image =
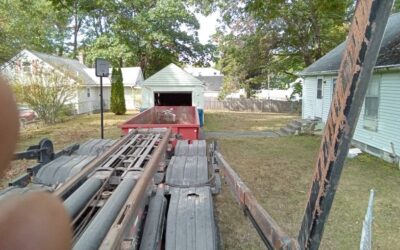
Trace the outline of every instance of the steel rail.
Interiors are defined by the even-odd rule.
[[[321,143],[311,187],[309,191],[309,196],[298,238],[301,249],[318,249],[323,235],[324,227],[330,211],[350,144],[352,140],[371,76],[376,63],[385,28],[393,5],[393,0],[363,0],[357,2],[356,10],[347,40],[347,44],[339,71],[336,88]]]
[[[139,209],[141,205],[141,201],[145,198],[146,192],[152,183],[152,179],[159,166],[160,163],[165,155],[170,136],[171,136],[171,129],[168,129],[163,135],[162,139],[153,153],[150,159],[144,168],[143,172],[118,215],[103,241],[99,249],[119,249],[122,242],[123,235],[129,224],[129,221],[135,218]]]
[[[64,201],[64,205],[71,218],[76,219],[77,215],[79,215],[84,212],[84,208],[88,206],[88,204],[94,197],[104,186],[108,181],[114,172],[116,165],[113,169],[109,166],[113,166],[118,160],[121,165],[121,158],[124,154],[124,152],[130,148],[134,149],[137,144],[140,135],[136,134],[130,141],[114,153],[112,157],[99,166],[96,172],[91,176],[82,184]]]
[[[83,180],[97,167],[107,161],[110,156],[116,151],[126,144],[126,142],[132,139],[136,133],[130,133],[118,141],[99,157],[96,158],[92,161],[85,167],[76,175],[71,178],[64,183],[57,189],[52,193],[55,195],[63,199],[65,199],[68,194],[77,184]]]

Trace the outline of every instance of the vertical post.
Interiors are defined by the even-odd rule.
[[[367,209],[363,224],[361,239],[360,244],[360,250],[371,250],[372,248],[372,232],[373,212],[374,192],[373,188],[370,191],[370,195]]]
[[[344,164],[366,93],[367,89],[377,58],[384,32],[394,0],[364,0],[357,2],[356,10],[347,40],[347,45],[341,63],[335,94],[333,99],[322,139],[313,179],[298,239],[301,249],[318,249],[322,238],[325,223],[330,211]]]
[[[100,58],[96,58],[95,61],[95,75],[98,77],[100,77],[100,103],[101,123],[101,139],[104,139],[104,119],[103,110],[104,106],[103,99],[103,77],[108,77],[109,75],[109,63],[104,59]]]
[[[103,103],[103,78],[104,77],[100,76],[100,105],[101,121],[101,139],[104,139],[104,123],[103,108],[104,104]]]

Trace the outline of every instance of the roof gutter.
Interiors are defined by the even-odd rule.
[[[298,74],[300,77],[315,76],[330,75],[334,75],[338,74],[339,70],[332,70],[330,71],[324,71],[312,72],[308,72],[304,73],[302,72]],[[385,65],[375,66],[374,71],[374,72],[391,71],[400,71],[400,64],[396,64],[392,65]]]

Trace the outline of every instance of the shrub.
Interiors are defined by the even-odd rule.
[[[110,107],[111,111],[117,115],[122,115],[126,113],[126,109],[124,95],[124,90],[122,72],[120,68],[114,69],[116,68],[113,68],[112,73],[112,79],[111,94]]]
[[[14,91],[19,102],[27,104],[29,107],[37,113],[39,119],[48,124],[55,123],[60,117],[64,115],[65,107],[73,98],[76,90],[76,86],[62,71],[50,69],[41,68],[34,73],[35,74],[21,76],[12,80],[12,84]]]

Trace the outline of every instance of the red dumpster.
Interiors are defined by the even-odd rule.
[[[133,129],[146,128],[171,128],[173,132],[180,135],[182,139],[193,140],[199,139],[199,131],[200,125],[198,113],[197,108],[192,106],[155,106],[139,114],[128,120],[119,126],[122,130],[124,134],[130,133],[128,132]]]

